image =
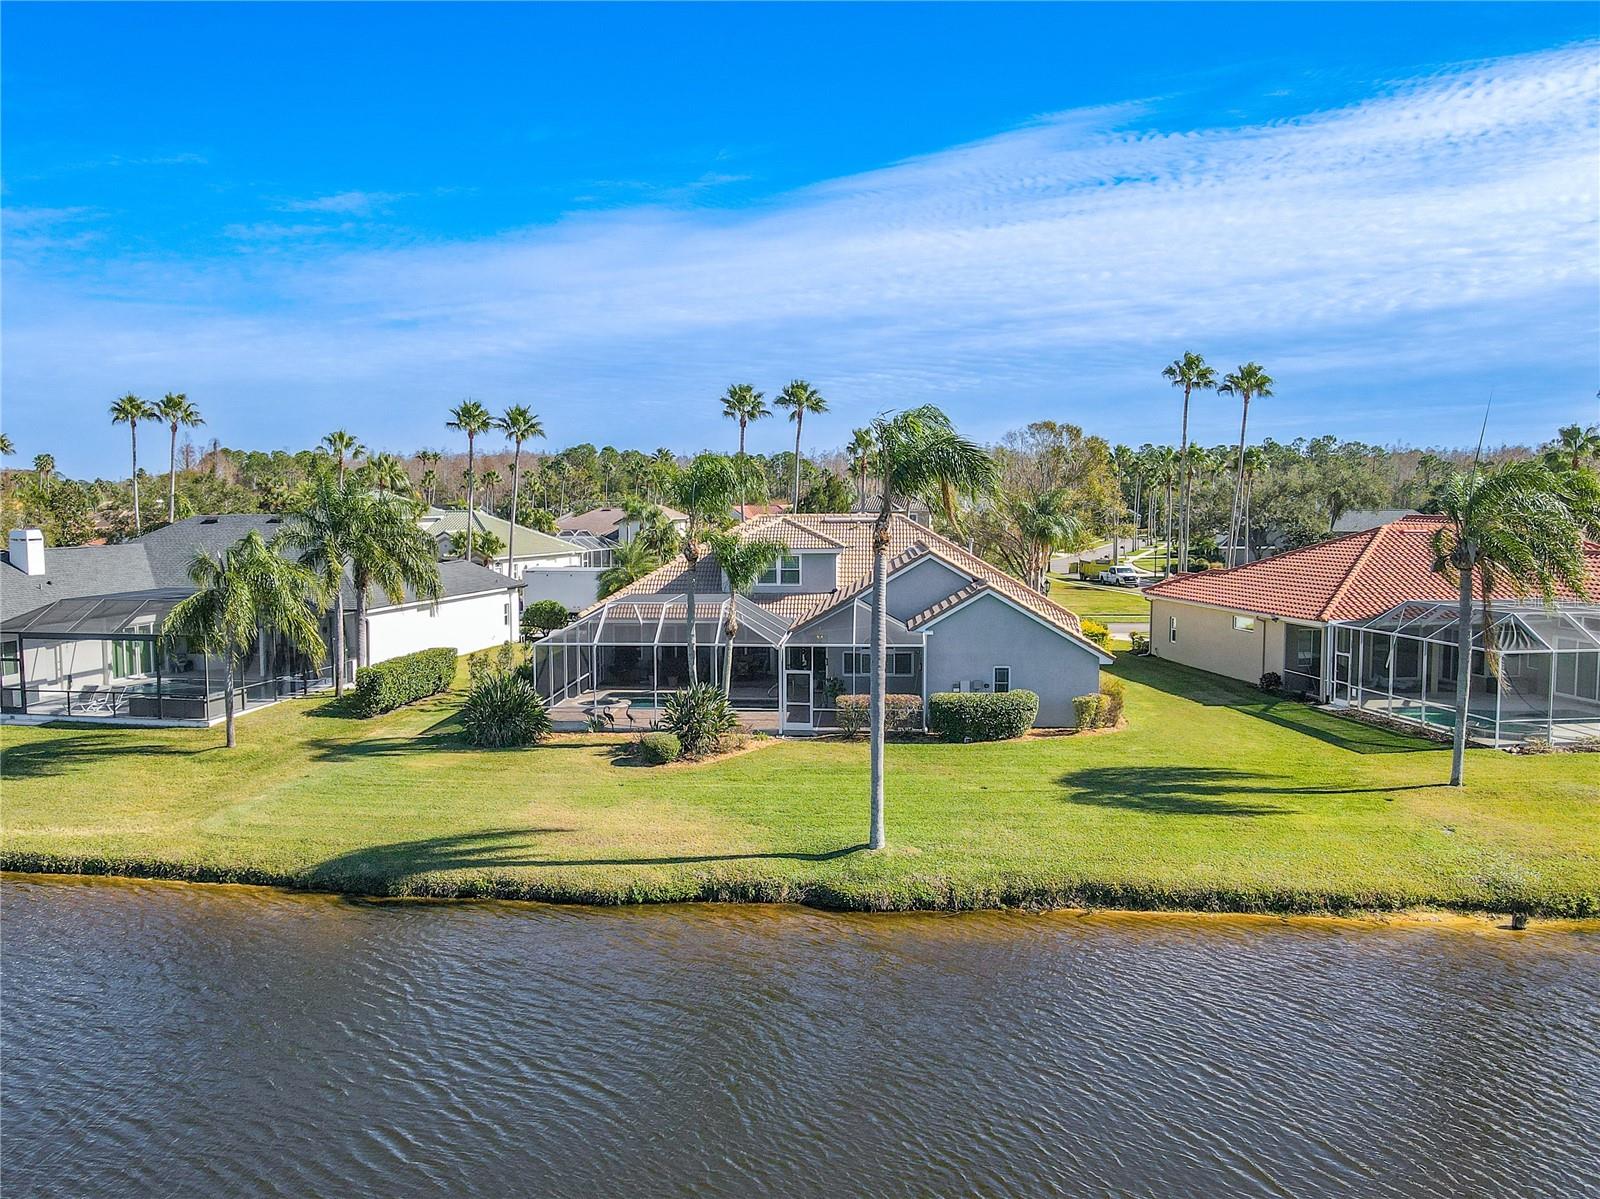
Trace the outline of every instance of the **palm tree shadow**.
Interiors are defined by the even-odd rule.
[[[551,867],[685,865],[763,859],[821,862],[834,860],[866,849],[863,843],[823,852],[775,852],[597,858],[558,858],[539,852],[539,840],[576,831],[565,827],[495,828],[491,829],[362,847],[323,861],[311,869],[306,880],[311,886],[359,883],[385,888],[399,879],[436,872]]]
[[[103,765],[107,756],[190,756],[209,752],[218,747],[210,745],[192,748],[159,743],[127,744],[119,742],[111,744],[95,731],[50,740],[16,744],[9,747],[0,756],[0,780],[12,781],[33,778],[57,777]]]
[[[1264,797],[1305,797],[1388,793],[1429,788],[1429,783],[1394,787],[1307,787],[1286,782],[1278,777],[1222,767],[1157,767],[1100,767],[1074,771],[1057,780],[1067,791],[1065,801],[1076,804],[1116,808],[1156,814],[1260,817],[1297,814],[1302,809]]]

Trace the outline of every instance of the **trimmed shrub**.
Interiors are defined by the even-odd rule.
[[[1148,634],[1132,630],[1129,635],[1130,646],[1131,652],[1140,655],[1146,655],[1149,650],[1149,638]]]
[[[671,732],[650,732],[640,736],[637,743],[638,756],[651,765],[664,765],[678,760],[682,755],[682,747],[679,738]]]
[[[885,732],[896,733],[920,731],[922,726],[922,705],[920,696],[908,694],[885,694]],[[870,695],[858,695],[840,695],[836,700],[838,726],[847,737],[856,738],[870,729]]]
[[[674,692],[664,700],[659,726],[677,736],[684,757],[692,759],[704,757],[718,752],[727,736],[739,727],[737,715],[719,688],[710,684],[701,684]]]
[[[1100,710],[1099,717],[1101,725],[1105,727],[1114,727],[1119,723],[1123,713],[1125,698],[1125,687],[1121,680],[1112,676],[1102,677],[1100,689]]]
[[[1282,689],[1283,681],[1280,675],[1276,672],[1269,671],[1262,674],[1258,682],[1258,689],[1266,693],[1277,693]]]
[[[1109,649],[1111,637],[1109,628],[1101,622],[1083,617],[1079,622],[1081,633],[1088,639],[1103,649]]]
[[[474,745],[485,748],[507,748],[531,745],[547,737],[552,729],[549,714],[542,699],[532,687],[512,673],[496,671],[488,674],[471,688],[461,710],[461,716],[468,740]]]
[[[1073,699],[1075,727],[1079,732],[1093,729],[1098,724],[1102,698],[1097,692],[1096,694],[1079,696]]]
[[[397,657],[358,669],[350,703],[353,711],[361,717],[371,717],[448,690],[453,681],[457,665],[457,654],[454,648],[433,648]]]
[[[528,606],[521,616],[520,630],[523,641],[531,642],[567,625],[571,619],[571,614],[565,606],[557,600],[539,600]]]
[[[1020,689],[999,693],[940,692],[929,697],[929,725],[932,732],[948,741],[993,741],[1019,737],[1032,727],[1038,713],[1039,700],[1035,692]]]

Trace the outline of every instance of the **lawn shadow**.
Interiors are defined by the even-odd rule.
[[[1239,713],[1313,738],[1340,749],[1361,754],[1428,753],[1442,750],[1437,742],[1335,715],[1297,700],[1270,696],[1247,684],[1174,663],[1124,654],[1107,671],[1162,692],[1210,707],[1228,707]]]
[[[215,745],[187,748],[159,743],[128,744],[122,743],[108,744],[104,737],[90,732],[52,740],[11,745],[0,754],[0,779],[6,780],[57,777],[104,762],[106,756],[188,756],[210,752],[221,746]]]
[[[307,880],[313,884],[334,883],[355,879],[388,881],[429,872],[536,867],[629,866],[683,865],[765,859],[819,862],[832,860],[867,849],[863,843],[823,852],[771,852],[594,858],[560,858],[538,852],[539,839],[575,831],[565,826],[491,829],[359,848],[323,861],[312,869]]]
[[[1226,768],[1196,766],[1092,767],[1072,772],[1057,780],[1067,791],[1066,802],[1160,814],[1248,816],[1253,817],[1297,814],[1301,809],[1261,797],[1380,794],[1428,788],[1429,783],[1394,787],[1309,787],[1293,784],[1279,777]]]

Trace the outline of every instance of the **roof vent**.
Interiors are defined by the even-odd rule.
[[[278,516],[272,516],[267,519],[265,523],[269,525],[282,524],[282,518]]]
[[[203,517],[199,523],[203,525],[214,525],[218,523],[218,519],[215,517]]]

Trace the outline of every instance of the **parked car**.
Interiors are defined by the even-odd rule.
[[[1140,587],[1151,577],[1130,564],[1118,564],[1107,568],[1100,576],[1100,580],[1109,585],[1115,586]]]

